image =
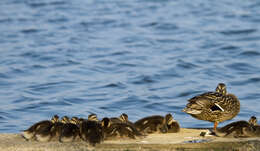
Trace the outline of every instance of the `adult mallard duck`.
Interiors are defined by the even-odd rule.
[[[216,131],[217,126],[219,122],[221,122],[232,119],[233,118],[239,113],[240,109],[240,103],[238,99],[235,95],[231,94],[228,94],[226,90],[226,85],[223,83],[219,83],[217,87],[215,92],[207,92],[189,99],[188,102],[189,102],[183,110],[183,112],[185,112],[189,114],[193,117],[198,119],[207,121],[214,122],[214,131]]]

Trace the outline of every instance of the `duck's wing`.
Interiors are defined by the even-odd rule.
[[[206,92],[208,93],[204,93],[200,95],[194,97],[188,100],[188,102],[192,103],[196,103],[196,102],[201,100],[208,101],[207,103],[214,103],[214,102],[224,96],[220,93],[216,92]]]
[[[218,104],[219,100],[221,100],[222,95],[220,93],[212,92],[208,92],[194,97],[188,100],[189,103],[187,104],[185,109],[183,111],[190,114],[199,114],[204,110],[219,111],[223,111],[223,108]]]
[[[223,95],[222,99],[217,100],[215,103],[219,105],[223,110],[223,111],[230,112],[234,111],[234,110],[239,112],[240,108],[240,103],[236,96],[235,96],[231,94],[228,95],[224,96]]]

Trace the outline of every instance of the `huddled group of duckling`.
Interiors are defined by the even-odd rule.
[[[180,126],[178,122],[174,120],[171,114],[168,114],[164,116],[156,115],[143,118],[135,122],[134,123],[128,120],[128,115],[124,113],[118,117],[104,118],[100,121],[95,114],[89,114],[88,119],[73,117],[70,119],[66,116],[62,117],[60,121],[58,115],[54,115],[51,120],[46,120],[38,122],[34,124],[22,133],[22,135],[26,140],[47,141],[56,140],[62,142],[66,142],[78,140],[80,139],[87,142],[92,145],[100,143],[104,140],[118,139],[122,139],[126,138],[133,139],[140,137],[141,138],[149,134],[154,133],[175,133],[180,131]]]
[[[28,129],[23,132],[23,137],[27,140],[34,140],[43,141],[58,140],[61,142],[73,141],[78,138],[79,138],[94,145],[108,139],[125,138],[130,138],[143,137],[148,134],[157,132],[162,133],[175,133],[180,131],[180,126],[176,120],[175,121],[170,113],[165,116],[158,115],[146,117],[135,122],[130,122],[127,115],[123,113],[119,118],[104,118],[100,121],[98,120],[96,115],[94,114],[89,115],[88,119],[73,117],[70,120],[66,115],[60,120],[56,114],[50,121],[48,120],[39,122],[33,125]],[[249,121],[237,121],[217,129],[218,123],[234,118],[240,111],[240,103],[238,98],[233,94],[227,93],[225,84],[220,82],[216,88],[216,91],[208,92],[198,95],[188,100],[188,103],[182,111],[189,114],[196,119],[214,122],[213,134],[218,135],[230,136],[237,137],[241,137],[260,136],[260,127],[257,123],[256,117],[252,116]]]

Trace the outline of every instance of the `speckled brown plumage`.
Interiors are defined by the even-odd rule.
[[[194,97],[188,100],[189,102],[186,106],[186,107],[183,111],[191,115],[191,116],[200,120],[204,120],[212,122],[215,122],[215,127],[213,128],[216,128],[217,123],[232,119],[233,118],[239,113],[240,109],[240,103],[238,99],[235,95],[226,93],[226,88],[225,84],[221,83],[217,86],[217,87],[215,92],[208,92]]]

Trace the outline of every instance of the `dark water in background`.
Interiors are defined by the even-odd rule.
[[[247,120],[251,115],[255,115],[260,119],[260,1],[232,0],[221,0],[217,1],[203,0],[190,1],[182,0],[89,0],[0,0],[0,88],[0,132],[18,132],[37,121],[50,118],[53,114],[86,117],[91,113],[96,113],[101,118],[105,116],[117,116],[124,112],[128,114],[130,119],[134,121],[147,115],[172,113],[183,127],[211,127],[212,123],[197,120],[180,111],[187,104],[186,100],[202,92],[214,90],[219,81],[227,84],[228,92],[236,94],[241,101],[241,112],[234,120],[242,119]]]

